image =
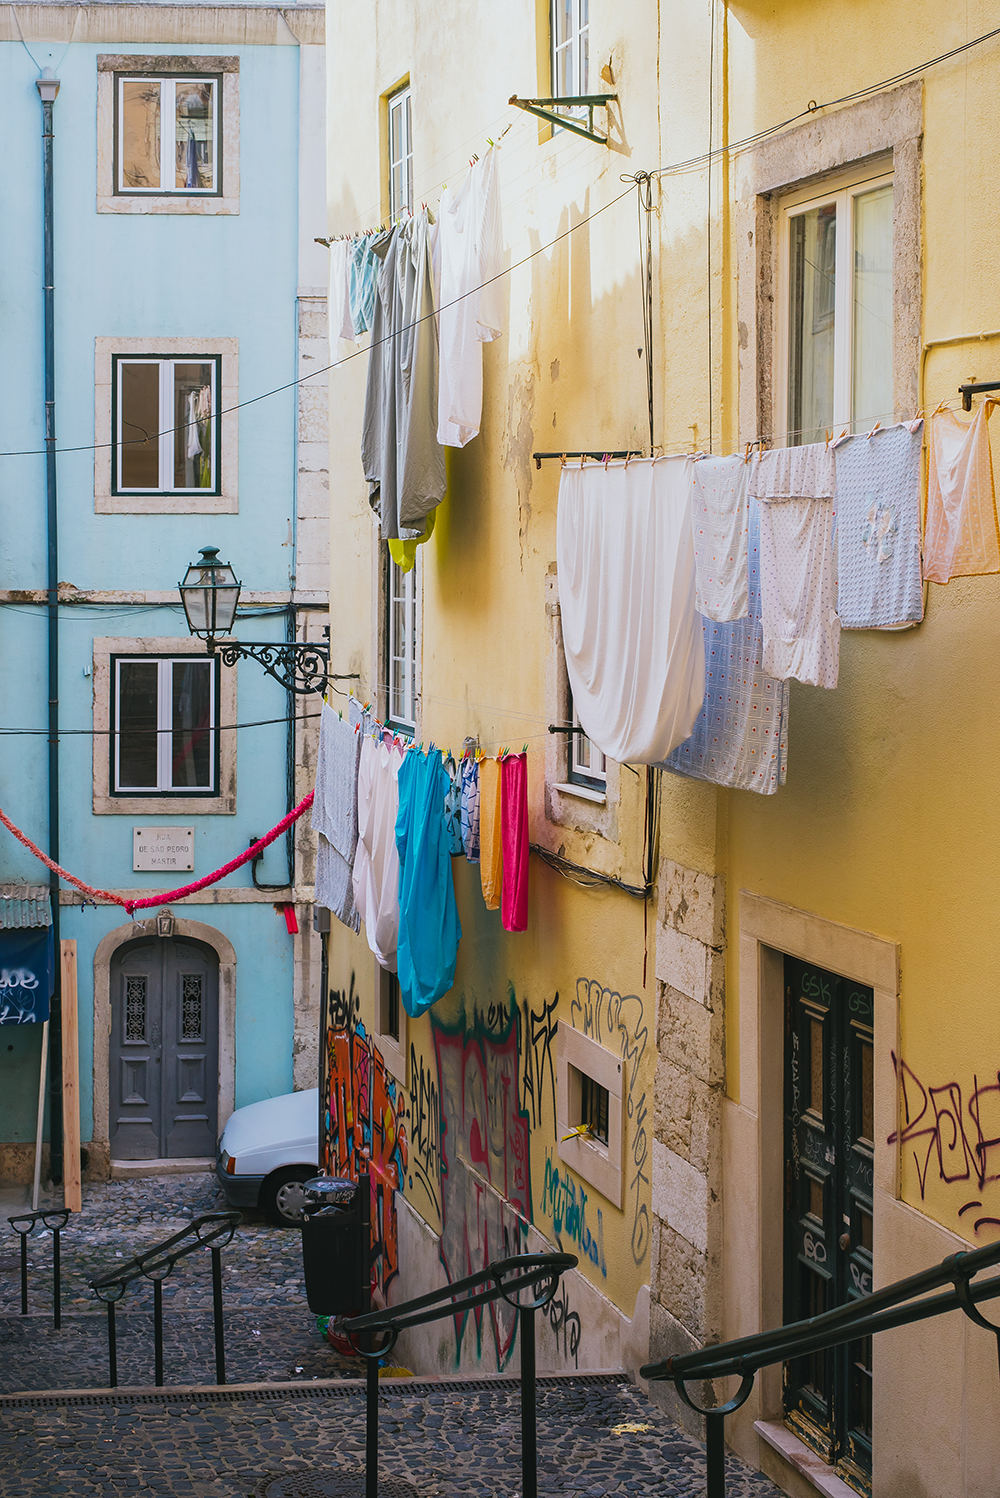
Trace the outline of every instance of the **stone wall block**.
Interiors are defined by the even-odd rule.
[[[696,1350],[702,1346],[701,1340],[691,1334],[664,1306],[654,1303],[650,1307],[650,1362]],[[704,1419],[683,1402],[671,1383],[664,1381],[650,1381],[649,1396],[653,1403],[660,1407],[683,1429],[699,1441],[704,1441]],[[687,1385],[689,1396],[703,1408],[712,1402],[710,1383],[692,1382]]]
[[[664,986],[660,995],[658,1037],[658,1051],[661,1056],[705,1083],[721,1086],[724,1079],[724,1055],[722,1045],[722,1015],[708,1010],[701,1004],[669,986]]]
[[[693,1095],[694,1082],[689,1072],[679,1067],[666,1057],[661,1056],[657,1066],[654,1084],[654,1136],[676,1153],[686,1158],[691,1158]]]
[[[724,880],[685,867],[669,859],[662,859],[659,872],[657,921],[661,926],[673,929],[695,939],[710,947],[722,948],[725,938]]]
[[[707,1174],[654,1138],[652,1149],[652,1204],[654,1214],[701,1253],[705,1254],[708,1248],[709,1183]]]
[[[677,1320],[701,1342],[708,1333],[706,1257],[680,1233],[665,1222],[661,1220],[659,1257],[655,1267],[655,1281],[651,1289],[656,1302],[666,1307]]]
[[[707,1007],[711,998],[710,948],[701,942],[669,927],[662,927],[657,931],[656,952],[656,975],[660,980]]]

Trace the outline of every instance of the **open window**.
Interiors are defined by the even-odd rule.
[[[620,1207],[623,1200],[622,1157],[625,1132],[625,1105],[622,1058],[575,1029],[560,1021],[557,1046],[557,1145],[559,1157],[614,1205]]]

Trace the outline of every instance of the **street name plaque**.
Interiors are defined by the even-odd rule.
[[[133,871],[194,871],[194,829],[170,826],[133,827]]]

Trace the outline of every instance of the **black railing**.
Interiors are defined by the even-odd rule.
[[[983,1270],[1000,1264],[1000,1242],[976,1250],[959,1252],[928,1269],[822,1315],[764,1332],[667,1358],[639,1370],[643,1379],[672,1381],[681,1399],[706,1420],[707,1498],[726,1498],[724,1418],[744,1404],[753,1389],[756,1373],[761,1367],[805,1356],[882,1332],[957,1310],[996,1335],[1000,1359],[1000,1329],[977,1311],[977,1304],[1000,1295],[1000,1276],[973,1285],[972,1278]],[[737,1393],[720,1405],[703,1409],[687,1394],[686,1383],[736,1376],[742,1379]],[[953,1287],[947,1294],[930,1295],[947,1284]]]
[[[517,1312],[520,1324],[522,1423],[522,1498],[537,1498],[537,1450],[535,1312],[553,1299],[561,1274],[578,1264],[577,1257],[568,1253],[513,1256],[486,1266],[482,1271],[440,1289],[393,1307],[349,1319],[340,1324],[345,1333],[362,1336],[361,1350],[368,1361],[366,1413],[366,1498],[378,1498],[378,1361],[393,1348],[402,1331],[503,1299]],[[377,1333],[385,1335],[376,1347]]]
[[[212,1257],[213,1300],[216,1368],[216,1383],[223,1386],[226,1381],[222,1292],[221,1249],[229,1244],[242,1217],[240,1212],[230,1211],[202,1215],[173,1236],[89,1282],[97,1298],[106,1304],[109,1360],[109,1387],[117,1388],[117,1344],[115,1310],[130,1284],[141,1277],[152,1281],[154,1293],[154,1380],[157,1387],[163,1386],[163,1333],[162,1284],[179,1260],[201,1248],[210,1248]]]
[[[9,1226],[20,1236],[20,1270],[21,1314],[28,1315],[28,1273],[27,1240],[38,1223],[53,1233],[53,1322],[55,1330],[61,1329],[61,1252],[60,1235],[71,1215],[70,1208],[49,1208],[16,1215],[8,1218]]]

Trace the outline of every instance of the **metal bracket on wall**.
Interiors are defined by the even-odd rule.
[[[971,411],[973,394],[993,392],[1000,390],[1000,381],[967,383],[958,386],[962,397],[962,404],[965,411]]]
[[[534,114],[548,123],[571,131],[600,144],[608,144],[608,136],[599,134],[594,130],[593,113],[595,107],[607,106],[611,102],[617,102],[618,94],[587,95],[532,99],[521,99],[515,94],[510,97],[509,104]],[[587,108],[589,122],[586,126],[580,121],[566,115],[554,112],[554,107]]]

